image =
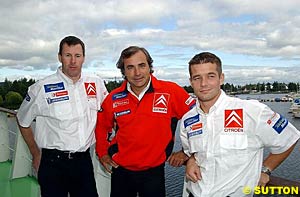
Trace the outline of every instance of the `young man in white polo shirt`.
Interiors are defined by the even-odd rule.
[[[228,196],[232,197],[253,196],[253,189],[257,186],[264,186],[268,183],[270,174],[292,151],[300,136],[300,132],[284,117],[273,111],[267,106],[257,101],[243,100],[236,98],[227,96],[220,88],[224,80],[224,74],[222,73],[221,60],[214,54],[208,52],[204,52],[194,56],[189,63],[190,82],[197,97],[197,103],[195,107],[183,116],[180,130],[182,143],[185,153],[191,156],[187,163],[186,170],[186,174],[188,181],[188,188],[191,192],[190,197],[223,197]],[[271,153],[263,160],[263,151],[265,147],[270,149]],[[250,191],[245,192],[244,188],[250,188]]]

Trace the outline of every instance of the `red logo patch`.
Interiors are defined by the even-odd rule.
[[[225,118],[224,123],[225,123],[224,127],[227,128],[243,128],[243,109],[234,109],[232,110],[225,110]]]
[[[196,124],[195,124],[191,126],[191,130],[197,130],[202,128],[202,123],[198,123]]]
[[[66,90],[64,91],[62,91],[53,93],[54,98],[55,97],[64,96],[68,95],[68,91]]]
[[[92,96],[92,97],[96,96],[96,86],[94,82],[86,83],[88,82],[84,83],[85,85],[86,93],[88,96]]]

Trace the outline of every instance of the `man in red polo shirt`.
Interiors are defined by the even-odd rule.
[[[138,192],[140,197],[165,197],[165,189],[164,164],[172,152],[177,121],[195,104],[195,100],[182,88],[176,84],[172,82],[158,80],[152,75],[153,71],[153,61],[150,55],[146,49],[134,45],[123,50],[119,59],[117,65],[123,75],[125,80],[121,86],[110,93],[103,102],[98,117],[96,128],[96,151],[101,163],[108,172],[112,172],[111,187],[111,197],[129,196],[136,197]],[[114,127],[116,123],[116,133],[111,142],[108,141],[109,135]]]

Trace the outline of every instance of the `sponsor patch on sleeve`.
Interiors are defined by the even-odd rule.
[[[185,102],[186,105],[190,105],[194,100],[195,102],[195,99],[193,97],[189,96],[189,97]]]
[[[287,118],[286,118],[283,116],[281,114],[279,118],[273,126],[273,129],[279,134],[285,129],[288,124],[288,122]]]
[[[26,101],[30,102],[31,98],[28,93],[27,91],[25,98]]]
[[[200,121],[200,115],[198,114],[185,120],[184,121],[184,126],[185,128],[195,123]]]

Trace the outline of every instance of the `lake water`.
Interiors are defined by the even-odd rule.
[[[298,143],[293,151],[287,159],[278,167],[272,172],[272,175],[280,177],[291,180],[300,181],[300,143]],[[167,164],[166,167],[166,183],[167,197],[182,197],[182,192],[184,177],[184,173],[185,169],[182,167],[178,168],[172,167]],[[286,117],[289,121],[291,123],[300,131],[300,118],[293,118],[291,113],[287,113],[291,104],[290,102],[263,102],[275,111],[281,114]],[[240,95],[237,97],[244,98],[249,98],[263,99],[280,98],[286,95],[274,94],[275,95],[269,94],[264,95]],[[180,150],[181,148],[180,140],[178,136],[178,131],[176,131],[176,137],[175,150]],[[265,154],[268,154],[268,151],[266,149]]]

